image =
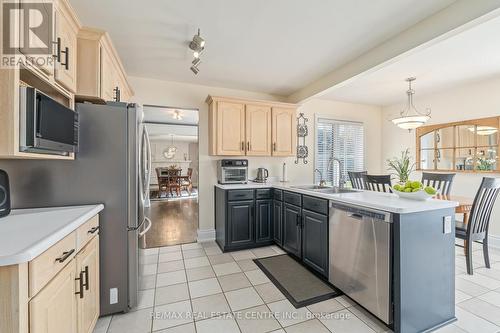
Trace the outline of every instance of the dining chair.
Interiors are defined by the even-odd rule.
[[[389,175],[372,175],[364,174],[363,177],[364,185],[366,190],[382,192],[392,192],[391,189],[391,176]]]
[[[166,168],[167,178],[168,188],[171,195],[172,197],[173,195],[172,189],[173,190],[175,190],[176,196],[180,196],[181,192],[181,188],[180,175],[182,170],[180,169],[168,168],[167,170]]]
[[[181,185],[183,189],[185,189],[191,196],[192,188],[192,178],[193,170],[192,168],[188,168],[187,174],[186,178],[183,178],[181,182]]]
[[[474,199],[469,219],[470,221],[456,222],[456,237],[465,241],[465,251],[467,271],[469,275],[473,275],[473,269],[472,252],[473,242],[478,242],[482,241],[485,266],[490,269],[490,263],[488,249],[488,232],[491,215],[492,210],[500,189],[500,178],[492,178],[484,177]]]
[[[163,192],[164,194],[165,192],[165,196],[167,195],[168,185],[167,179],[162,175],[165,169],[160,167],[156,167],[158,168],[155,168],[156,173],[158,182],[158,198],[161,198]]]
[[[365,189],[364,183],[363,176],[367,174],[367,171],[358,172],[354,172],[350,171],[348,173],[350,181],[351,181],[352,188],[357,189]]]
[[[422,177],[422,184],[425,186],[431,186],[440,191],[441,194],[446,195],[450,195],[452,185],[455,174],[453,173],[431,173],[423,172]]]

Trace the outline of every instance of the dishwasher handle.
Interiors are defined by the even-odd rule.
[[[392,223],[393,218],[391,213],[385,211],[377,210],[365,207],[362,207],[354,205],[343,204],[332,201],[330,201],[330,208],[331,213],[337,210],[344,211],[348,216],[356,219],[361,220],[366,217],[367,218],[383,221],[388,223]]]

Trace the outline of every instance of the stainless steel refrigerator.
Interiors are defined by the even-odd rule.
[[[142,108],[133,104],[111,102],[106,105],[77,104],[80,122],[79,141],[79,151],[74,161],[38,160],[0,161],[0,167],[8,172],[12,185],[11,189],[13,208],[59,206],[103,203],[105,207],[100,218],[100,307],[101,315],[127,311],[137,303],[138,277],[138,245],[140,238],[150,227],[151,223],[144,214],[144,205],[148,200],[148,191],[147,186],[151,169],[149,143],[147,131],[142,123]]]

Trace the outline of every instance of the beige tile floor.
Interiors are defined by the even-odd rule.
[[[245,333],[284,332],[292,333],[309,332],[359,333],[368,332],[390,332],[382,323],[344,296],[329,300],[299,309],[294,308],[253,262],[254,258],[284,253],[276,246],[223,254],[214,242],[206,242],[143,250],[141,257],[139,305],[128,313],[100,318],[93,333],[144,333],[148,332],[175,333],[222,333],[241,332]],[[441,333],[460,332],[477,333],[500,332],[500,250],[491,250],[492,269],[485,269],[480,247],[474,249],[475,274],[469,277],[465,272],[465,260],[462,248],[456,248],[456,314],[458,321],[437,331]]]

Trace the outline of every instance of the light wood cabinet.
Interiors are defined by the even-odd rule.
[[[79,253],[76,259],[76,266],[78,274],[81,274],[81,278],[83,279],[82,288],[83,295],[80,298],[79,294],[77,298],[78,320],[78,333],[92,333],[94,327],[99,316],[99,245],[98,247],[99,237],[97,236],[92,239],[90,243]]]
[[[117,90],[120,101],[129,102],[133,94],[133,90],[128,82],[124,68],[108,34],[104,31],[92,28],[83,28],[78,32],[77,79],[77,94],[80,95],[100,98],[106,101],[113,101],[117,99]]]
[[[210,155],[227,156],[291,156],[295,155],[296,135],[295,126],[296,120],[295,116],[297,105],[285,103],[238,99],[232,98],[208,96],[207,101],[209,105],[209,151]]]
[[[77,308],[75,300],[75,292],[77,292],[75,280],[76,265],[73,259],[44,289],[29,302],[30,333],[54,333],[58,332],[73,333],[77,333]]]
[[[55,12],[55,32],[56,40],[60,37],[60,46],[61,48],[60,61],[55,63],[55,80],[62,85],[71,91],[76,93],[77,71],[77,36],[79,28],[79,25],[74,13],[66,1],[58,1]]]
[[[296,124],[295,109],[274,107],[272,109],[272,156],[289,156],[294,155],[296,147]]]
[[[217,151],[219,155],[244,155],[245,151],[245,105],[240,103],[220,102],[216,111],[217,123]]]
[[[89,229],[86,231],[92,236],[81,240],[89,242],[82,249],[78,251],[77,235],[80,229],[75,230],[63,239],[29,262],[10,266],[0,266],[0,332],[5,333],[92,333],[99,315],[99,237],[97,232],[91,232],[99,221],[97,215],[81,226]],[[38,281],[34,285],[31,281]]]
[[[246,153],[250,156],[267,156],[271,155],[271,107],[267,106],[247,104],[246,107]]]

